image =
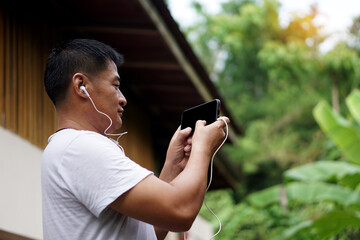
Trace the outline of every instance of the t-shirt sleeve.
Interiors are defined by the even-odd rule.
[[[132,188],[153,172],[140,166],[124,155],[121,149],[114,143],[100,135],[90,134],[85,134],[75,139],[68,147],[64,154],[63,159],[62,168],[64,180],[72,194],[83,204],[84,204],[97,218],[106,207],[120,196]]]

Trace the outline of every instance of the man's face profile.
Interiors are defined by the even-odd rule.
[[[106,69],[95,76],[93,78],[89,87],[89,92],[95,104],[99,110],[105,113],[110,117],[112,121],[112,125],[108,131],[110,133],[122,127],[122,116],[124,112],[124,107],[127,103],[126,99],[120,90],[120,77],[118,73],[117,68],[114,62],[108,60],[108,64]],[[105,120],[103,116],[94,110],[93,114],[96,114],[96,125],[100,128],[105,130],[109,126],[109,122]]]

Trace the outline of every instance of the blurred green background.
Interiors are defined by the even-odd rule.
[[[223,223],[223,229],[216,239],[247,239],[360,239],[360,94],[358,90],[360,82],[360,16],[353,18],[351,26],[345,30],[347,38],[339,42],[326,52],[321,49],[321,44],[332,36],[323,32],[324,25],[319,24],[316,20],[320,13],[316,5],[312,5],[305,14],[294,12],[287,25],[280,24],[279,15],[280,3],[275,0],[223,0],[219,12],[209,13],[201,3],[194,1],[191,6],[197,13],[196,21],[182,28],[198,56],[214,81],[237,120],[245,128],[245,135],[239,138],[236,146],[227,146],[225,150],[244,175],[244,181],[240,183],[235,191],[227,190],[216,191],[207,193],[206,200],[210,208],[213,209]],[[215,219],[206,208],[201,210],[201,215],[213,223],[215,233],[219,226]]]

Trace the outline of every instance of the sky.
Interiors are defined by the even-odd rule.
[[[328,51],[340,40],[346,39],[348,30],[352,23],[353,18],[360,15],[360,0],[278,0],[281,4],[279,15],[280,23],[285,27],[290,20],[294,12],[301,14],[309,13],[311,4],[317,4],[319,13],[320,13],[315,23],[325,26],[323,30],[325,34],[330,34],[330,38],[321,45],[321,51]],[[186,27],[196,20],[196,13],[191,7],[191,2],[194,0],[168,0],[170,10],[175,20],[179,23],[181,27]],[[215,13],[220,10],[220,4],[227,1],[225,0],[196,0],[203,4],[208,12]]]

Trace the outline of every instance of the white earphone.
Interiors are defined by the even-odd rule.
[[[80,86],[80,90],[82,90],[89,98],[90,96],[85,87],[86,86]]]
[[[118,136],[116,142],[118,145],[122,150],[124,153],[124,149],[118,143],[119,138],[123,135],[128,133],[126,132],[118,134],[113,134],[107,133],[108,129],[112,126],[112,120],[107,114],[103,112],[98,110],[94,102],[90,96],[90,95],[87,91],[85,87],[86,86],[80,86],[80,90],[81,90],[87,95],[96,111],[101,114],[108,118],[110,122],[109,126],[104,130],[104,134],[108,136]]]

